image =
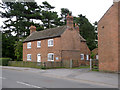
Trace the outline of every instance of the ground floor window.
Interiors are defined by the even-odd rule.
[[[27,60],[30,61],[31,61],[31,54],[27,54]]]
[[[81,60],[84,60],[84,54],[81,54],[80,56]]]
[[[41,62],[41,54],[37,54],[37,62]]]
[[[96,59],[98,59],[98,55],[96,55]]]
[[[52,53],[48,53],[48,61],[54,61],[54,54]]]
[[[86,55],[86,60],[89,60],[89,55]]]

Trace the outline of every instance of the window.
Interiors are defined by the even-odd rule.
[[[30,49],[31,47],[31,42],[28,42],[27,44],[27,48]]]
[[[83,59],[84,61],[84,54],[82,54],[80,56],[82,61]]]
[[[53,45],[53,39],[49,39],[48,42],[48,47],[54,46]]]
[[[53,53],[49,53],[48,56],[48,61],[54,61],[54,54]]]
[[[31,61],[31,54],[27,54],[27,60],[30,61]]]
[[[37,47],[40,48],[41,46],[41,41],[37,41]]]
[[[96,55],[96,59],[98,59],[98,55]]]
[[[89,55],[86,55],[86,60],[89,60]]]
[[[37,62],[41,62],[41,54],[37,54]]]

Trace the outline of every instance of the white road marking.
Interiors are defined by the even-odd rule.
[[[30,86],[36,88],[41,88],[41,87],[33,85],[28,84],[23,82],[17,81],[17,83],[22,84],[28,86]]]
[[[5,79],[7,78],[1,77],[0,78],[1,79]]]

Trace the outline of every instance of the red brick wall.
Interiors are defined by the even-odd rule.
[[[118,21],[119,26],[118,29],[118,51],[119,49],[118,54],[118,62],[119,66],[118,64],[119,68],[119,73],[120,71],[120,3],[119,1],[119,5],[118,14],[119,14]]]
[[[31,49],[27,49],[27,42],[25,43],[23,43],[23,61],[27,61],[27,54],[32,54],[32,61],[35,62],[37,61],[37,54],[41,54],[41,61],[44,62],[45,62],[49,59],[47,57],[48,53],[54,53],[54,59],[56,62],[55,57],[58,57],[60,59],[56,61],[60,61],[61,59],[61,50],[60,52],[61,48],[60,38],[58,37],[59,38],[54,38],[54,46],[52,47],[48,47],[48,40],[49,39],[41,40],[41,48],[37,48],[37,41],[32,41],[31,44]]]
[[[78,30],[72,29],[74,30],[70,30],[68,29],[62,34],[61,39],[61,41],[62,51],[63,49],[62,54],[62,59],[65,60],[71,60],[69,59],[76,60],[80,60],[80,63],[85,63],[86,62],[86,55],[90,55],[90,51],[87,45],[86,46],[86,42],[80,42],[80,38]],[[84,54],[85,58],[84,60],[81,60],[80,55],[80,54]]]
[[[116,71],[114,72],[118,71],[118,3],[114,3],[113,5],[107,12],[99,22],[98,25],[98,46],[99,62],[99,69],[102,71]],[[120,5],[119,6],[120,8]]]

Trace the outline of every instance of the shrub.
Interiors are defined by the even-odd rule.
[[[0,65],[4,66],[8,66],[8,62],[13,59],[9,58],[0,58]]]

